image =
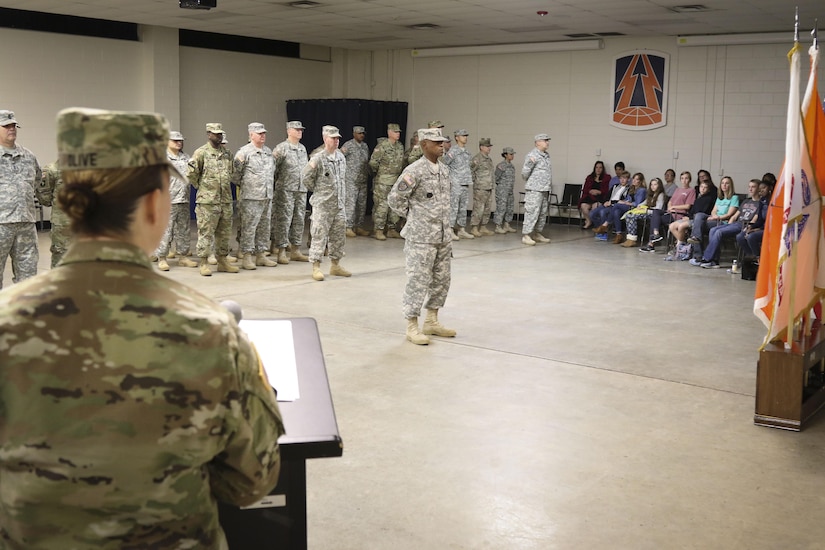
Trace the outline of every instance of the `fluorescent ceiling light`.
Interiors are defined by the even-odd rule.
[[[706,35],[677,36],[677,46],[710,46],[733,45],[770,44],[784,43],[790,45],[793,43],[793,32],[785,32],[746,34]],[[800,42],[811,42],[810,36],[803,36],[800,32]]]
[[[478,46],[415,49],[410,53],[414,57],[441,57],[471,55],[487,55],[546,52],[579,51],[603,49],[603,41],[599,39],[593,40],[582,40],[538,43],[512,44],[506,44]]]

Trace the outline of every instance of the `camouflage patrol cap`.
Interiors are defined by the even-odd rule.
[[[251,133],[266,133],[267,131],[263,123],[253,122],[248,125],[248,132]]]
[[[224,133],[221,123],[207,123],[206,126],[206,131],[212,133],[216,134],[220,134]]]
[[[0,110],[0,126],[6,126],[11,124],[15,124],[20,127],[16,120],[14,112],[9,110]]]
[[[479,142],[479,146],[492,146],[491,139],[489,138],[480,138]]]
[[[167,159],[166,148],[170,133],[168,121],[160,114],[145,112],[108,111],[84,108],[69,108],[61,111],[57,118],[57,136],[58,164],[61,171],[76,170],[133,168],[161,165],[168,166],[175,176],[184,181],[186,177]]]
[[[171,131],[170,134],[169,139],[175,141],[184,141],[185,139],[183,135],[178,131]]]
[[[354,126],[353,129],[353,133],[365,133],[365,128],[362,126]]]
[[[469,134],[469,132],[465,129],[459,129],[454,131],[454,135],[457,136],[468,136]]]
[[[542,133],[535,135],[534,140],[535,141],[541,141],[543,140],[548,141],[551,139],[548,134],[544,133]]]
[[[288,129],[295,129],[304,130],[305,128],[300,121],[288,121],[286,125],[287,130]]]
[[[440,129],[436,128],[428,128],[426,129],[419,129],[418,134],[421,141],[443,142],[448,140],[442,136]]]
[[[322,136],[325,137],[340,138],[341,136],[338,128],[334,126],[329,125],[325,125],[322,129]]]
[[[391,123],[387,125],[387,130],[390,131],[400,132],[401,130],[399,124],[395,123]]]
[[[428,127],[431,128],[443,128],[444,124],[439,120],[433,120],[428,123]]]
[[[502,151],[502,155],[507,154],[515,154],[515,151],[510,147],[504,147]]]

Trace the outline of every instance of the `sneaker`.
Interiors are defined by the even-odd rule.
[[[639,249],[640,251],[645,252],[654,252],[655,250],[654,246],[653,246],[650,244],[647,245]]]
[[[601,234],[597,234],[595,237],[596,240],[606,242],[608,239],[608,235],[605,233]]]
[[[692,236],[687,239],[687,241],[688,243],[693,244],[700,244],[701,242],[701,240],[699,238]]]
[[[654,234],[650,240],[651,241],[649,242],[654,244],[659,242],[663,240],[664,238],[662,235],[658,234]]]
[[[710,262],[705,262],[701,263],[700,267],[707,269],[717,269],[720,267],[718,263],[714,261],[708,261]]]
[[[689,260],[689,264],[695,266],[701,266],[703,262],[704,261],[696,258],[693,258]]]
[[[676,259],[676,258],[673,254],[669,254],[662,260],[667,261],[675,261]]]

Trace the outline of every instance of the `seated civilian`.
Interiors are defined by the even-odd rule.
[[[669,227],[669,231],[673,234],[677,242],[677,246],[685,243],[693,222],[693,217],[698,213],[710,214],[716,200],[715,192],[712,191],[710,186],[706,181],[699,184],[700,194],[690,208],[688,215],[689,217],[672,222]]]
[[[737,243],[745,258],[751,257],[755,258],[757,264],[761,251],[761,247],[765,223],[768,213],[769,205],[773,188],[769,180],[764,180],[759,183],[758,189],[759,201],[759,208],[756,214],[744,228],[736,237]]]
[[[709,215],[705,215],[701,213],[696,214],[688,242],[695,245],[701,245],[703,234],[716,225],[723,225],[728,223],[738,210],[739,204],[739,198],[735,193],[733,179],[725,175],[721,181],[716,200],[713,209]]]
[[[672,197],[674,192],[680,187],[675,181],[676,175],[674,169],[667,169],[664,175],[664,189],[666,194],[668,198]]]
[[[593,172],[586,178],[578,204],[578,207],[584,220],[584,230],[593,226],[590,216],[590,212],[594,205],[598,205],[604,201],[608,195],[609,191],[610,176],[605,171],[604,163],[601,161],[596,161],[593,168]]]
[[[651,217],[654,210],[663,211],[667,201],[664,184],[660,178],[653,178],[650,182],[646,195],[646,200],[641,206],[627,212],[624,219],[627,229],[627,239],[621,245],[628,248],[636,246],[638,238],[638,226],[640,221]]]
[[[649,243],[640,250],[652,253],[656,244],[664,239],[660,232],[660,228],[664,225],[669,225],[674,221],[680,220],[687,217],[688,213],[696,198],[695,190],[690,185],[692,178],[690,171],[683,171],[680,176],[680,186],[675,190],[668,203],[666,212],[658,211],[654,210],[651,215],[651,222],[652,232]]]
[[[637,173],[633,175],[632,183],[625,199],[614,204],[609,210],[607,223],[612,225],[616,236],[613,242],[615,244],[621,244],[625,239],[623,229],[623,222],[622,218],[626,212],[644,203],[647,194],[645,178],[642,173]]]
[[[607,234],[609,230],[609,226],[607,222],[608,215],[613,205],[625,199],[630,189],[628,184],[629,178],[629,173],[624,171],[617,175],[619,179],[617,184],[612,186],[609,192],[609,199],[603,203],[597,205],[591,210],[590,215],[591,220],[594,227],[593,230],[597,235],[602,234]]]

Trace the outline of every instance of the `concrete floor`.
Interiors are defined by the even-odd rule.
[[[452,289],[439,318],[459,335],[421,348],[405,341],[400,301],[404,280],[402,240],[349,239],[343,264],[354,276],[313,282],[306,262],[202,279],[195,270],[173,267],[168,276],[197,287],[216,300],[233,299],[243,306],[246,318],[314,317],[318,322],[344,450],[342,458],[311,460],[308,464],[309,548],[342,550],[503,549],[822,548],[825,528],[815,514],[824,501],[825,411],[801,433],[753,426],[757,349],[766,331],[752,313],[754,284],[719,270],[706,270],[595,240],[590,232],[552,224],[552,244],[523,247],[518,234],[455,242]],[[42,250],[48,250],[47,234],[41,234]],[[46,251],[40,265],[49,266]]]

